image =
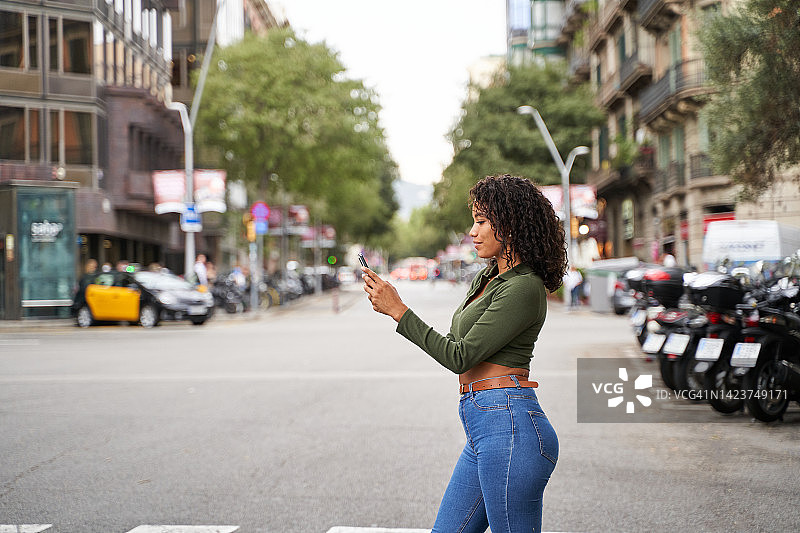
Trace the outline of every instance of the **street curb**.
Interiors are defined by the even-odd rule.
[[[288,313],[311,309],[324,303],[332,309],[331,300],[333,296],[331,291],[326,291],[321,294],[306,295],[296,301],[280,306],[274,306],[267,309],[259,310],[255,314],[248,312],[232,314],[226,312],[222,309],[217,309],[209,323],[228,322],[244,322],[261,320],[271,315],[279,316]],[[33,318],[20,320],[0,320],[0,333],[14,333],[50,329],[59,329],[76,327],[74,318],[64,319],[59,318],[51,319]],[[339,289],[339,312],[343,311],[353,305],[356,301],[357,291],[349,289]]]

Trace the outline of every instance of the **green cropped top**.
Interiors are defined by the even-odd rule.
[[[483,361],[514,368],[529,368],[534,346],[546,317],[546,290],[540,277],[526,264],[520,264],[497,276],[498,266],[494,264],[486,268],[475,277],[465,298],[453,316],[449,333],[444,337],[424,322],[410,309],[405,312],[398,323],[396,331],[421,348],[443,366],[458,374],[464,373]],[[482,296],[470,301],[485,286]]]

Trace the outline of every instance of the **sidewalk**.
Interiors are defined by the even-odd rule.
[[[255,313],[250,312],[230,314],[217,307],[208,324],[233,321],[259,320],[272,315],[300,311],[334,311],[334,289],[318,294],[306,295],[297,300],[281,305],[259,310]],[[76,327],[75,318],[31,318],[19,320],[0,320],[0,334],[46,329],[58,329]],[[342,311],[353,305],[362,292],[359,284],[342,285],[338,290],[338,310]],[[170,322],[162,322],[163,325]]]

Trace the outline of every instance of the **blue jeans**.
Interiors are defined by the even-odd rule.
[[[539,405],[533,388],[503,388],[462,394],[460,401],[460,414],[467,440],[444,495],[432,533],[477,533],[486,531],[488,525],[493,533],[539,533],[541,529],[543,492],[557,461],[559,448],[556,433]]]

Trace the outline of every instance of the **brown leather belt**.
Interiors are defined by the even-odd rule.
[[[502,388],[512,388],[521,387],[534,388],[538,387],[538,382],[525,379],[528,376],[518,376],[517,381],[508,376],[500,376],[481,380],[466,384],[460,384],[460,393],[463,394],[470,391],[470,384],[472,392],[477,392],[486,390]]]

